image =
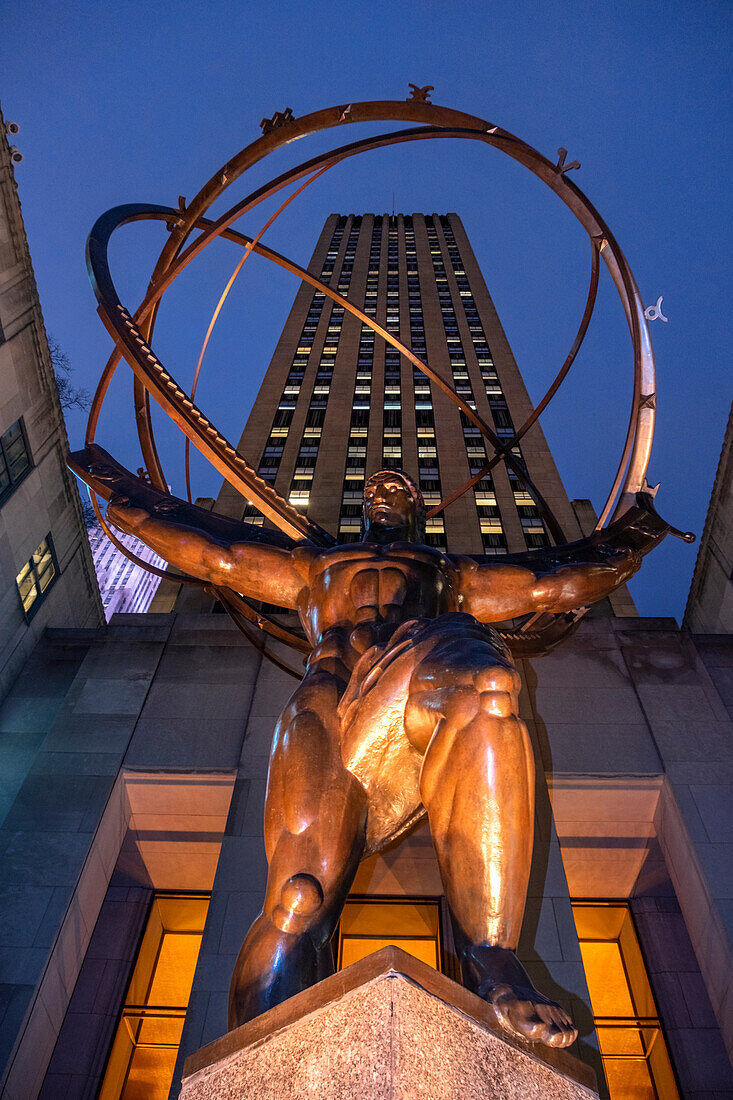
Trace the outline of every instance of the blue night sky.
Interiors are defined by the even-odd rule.
[[[10,0],[5,9],[1,94],[4,116],[22,127],[15,141],[25,156],[16,173],[47,329],[73,362],[75,383],[92,390],[110,349],[84,269],[84,239],[97,216],[113,204],[138,201],[176,205],[179,193],[191,198],[228,158],[259,135],[259,119],[290,106],[296,116],[347,101],[407,98],[409,82],[434,85],[433,102],[471,111],[511,131],[553,158],[561,144],[583,165],[571,177],[595,204],[627,254],[647,305],[662,295],[669,322],[652,324],[658,368],[658,426],[649,479],[662,482],[656,505],[672,524],[701,533],[730,403],[726,212],[729,176],[731,6],[721,2],[602,2],[406,3],[190,2],[173,5],[127,0],[112,4]],[[583,232],[551,192],[496,151],[469,143],[441,141],[376,152],[333,169],[296,200],[264,240],[305,265],[328,212],[397,210],[461,214],[530,392],[537,401],[567,354],[583,310],[590,254]],[[631,392],[632,356],[620,306],[605,272],[595,318],[574,370],[542,422],[569,494],[603,504],[621,449]],[[237,440],[297,287],[292,277],[253,255],[235,286],[211,341],[198,401],[228,438]],[[221,241],[186,271],[162,307],[154,346],[177,380],[189,384],[210,314],[240,253]],[[641,614],[681,616],[697,549],[668,538],[631,586]],[[135,309],[166,233],[161,224],[125,227],[112,242],[113,273],[127,307]],[[119,369],[97,439],[134,470],[138,464],[129,369]],[[227,206],[273,174],[362,132],[354,126],[291,145],[229,189]],[[184,496],[182,439],[158,416],[163,463],[174,492]],[[194,461],[194,494],[216,495],[220,479],[201,461]],[[254,235],[280,200],[243,218],[239,229]],[[83,444],[84,416],[68,419],[72,448]]]

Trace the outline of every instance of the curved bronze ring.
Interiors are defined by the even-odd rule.
[[[86,442],[93,442],[103,398],[122,354],[135,372],[135,402],[140,444],[152,483],[166,488],[152,431],[149,403],[150,393],[183,429],[186,435],[213,464],[285,532],[326,545],[334,541],[328,533],[316,527],[264,482],[195,406],[157,360],[149,345],[161,296],[194,257],[219,235],[255,250],[318,287],[385,338],[447,394],[494,446],[494,455],[482,471],[430,512],[440,511],[489,472],[498,461],[507,461],[532,492],[557,542],[563,535],[548,507],[510,451],[546,408],[574,361],[590,321],[598,283],[598,252],[602,253],[624,305],[634,348],[634,389],[630,421],[617,473],[598,525],[605,523],[619,495],[615,515],[621,514],[644,484],[653,434],[655,382],[653,354],[640,296],[624,255],[595,209],[558,167],[516,137],[481,119],[447,108],[412,100],[403,102],[373,102],[326,109],[288,123],[247,146],[207,183],[188,207],[127,206],[110,211],[96,222],[88,243],[88,262],[101,316],[117,346],[103,373],[90,413]],[[284,187],[310,173],[319,173],[357,153],[408,141],[439,137],[468,138],[492,144],[526,166],[557,193],[589,233],[593,249],[591,284],[583,318],[571,352],[542,401],[509,444],[503,444],[488,426],[443,380],[376,323],[291,261],[229,228],[236,219]],[[259,189],[212,223],[201,216],[235,178],[283,143],[346,122],[381,121],[401,118],[427,125],[351,143],[305,162]],[[125,222],[150,218],[166,220],[172,233],[157,262],[149,289],[133,319],[117,298],[107,263],[107,243],[114,229]],[[184,244],[196,227],[203,231],[184,251]]]
[[[318,131],[353,122],[403,120],[427,124],[422,133],[415,130],[359,142],[314,159],[284,175],[260,191],[270,194],[331,158],[352,155],[369,147],[380,147],[400,141],[439,136],[469,137],[489,143],[523,164],[556,192],[599,246],[622,301],[631,333],[635,359],[634,388],[629,428],[616,475],[599,524],[609,516],[618,492],[622,490],[615,514],[621,514],[632,503],[633,495],[643,487],[653,436],[655,415],[650,399],[655,393],[654,359],[642,302],[628,263],[608,227],[583,193],[563,174],[562,168],[510,133],[481,118],[430,103],[410,100],[404,102],[378,101],[334,106],[291,121],[245,147],[214,175],[187,207],[158,259],[150,290],[165,276],[193,228],[196,220],[236,178],[279,146]]]

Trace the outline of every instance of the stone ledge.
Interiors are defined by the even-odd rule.
[[[396,947],[388,947],[328,978],[195,1053],[186,1060],[180,1100],[214,1100],[222,1096],[247,1100],[292,1100],[317,1095],[324,1100],[340,1098],[433,1098],[441,1100],[551,1098],[555,1100],[597,1100],[594,1071],[565,1051],[535,1046],[508,1037],[500,1028],[490,1006],[464,988]]]

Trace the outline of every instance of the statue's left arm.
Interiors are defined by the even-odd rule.
[[[457,569],[456,586],[461,597],[461,609],[486,622],[497,622],[534,612],[565,612],[587,606],[605,597],[637,572],[644,556],[671,531],[678,533],[657,514],[649,494],[637,494],[637,504],[609,527],[577,542],[500,559],[455,556],[453,560]],[[681,535],[689,542],[693,536]]]

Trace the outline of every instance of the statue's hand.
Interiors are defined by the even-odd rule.
[[[106,516],[107,520],[123,531],[129,533],[135,533],[146,519],[150,518],[149,513],[144,509],[135,506],[131,504],[128,497],[122,496],[112,496],[108,506]]]

